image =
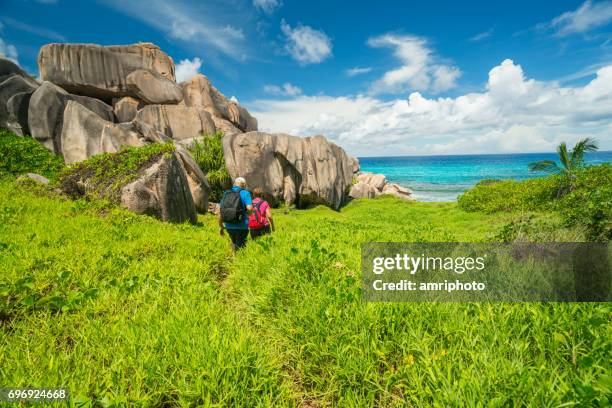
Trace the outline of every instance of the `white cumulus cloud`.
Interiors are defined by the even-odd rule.
[[[557,34],[561,36],[577,33],[585,32],[598,27],[604,26],[612,21],[612,1],[602,1],[594,4],[591,0],[587,0],[576,10],[566,12],[553,19],[550,24],[551,27],[557,30]]]
[[[290,83],[286,82],[281,86],[277,85],[264,85],[264,92],[273,95],[294,96],[298,95],[302,93],[302,89]]]
[[[354,68],[347,69],[345,72],[347,76],[352,77],[363,74],[368,73],[372,71],[372,67],[352,67]]]
[[[263,130],[301,135],[323,134],[336,141],[350,152],[357,155],[440,154],[551,151],[560,140],[572,143],[582,137],[591,136],[600,140],[602,149],[612,149],[612,65],[600,68],[593,79],[585,86],[565,87],[556,82],[540,81],[526,77],[521,66],[508,59],[490,70],[486,85],[481,92],[468,93],[454,98],[447,97],[427,98],[419,92],[413,92],[406,99],[383,100],[370,95],[332,97],[324,95],[311,96],[300,95],[290,99],[267,99],[254,101],[248,104]]]
[[[375,48],[392,48],[394,56],[401,62],[401,66],[385,72],[383,76],[372,84],[371,93],[401,93],[412,90],[421,91],[443,92],[456,86],[456,80],[462,75],[459,68],[439,62],[434,52],[430,47],[426,39],[417,36],[407,35],[384,34],[380,36],[368,39],[368,44]]]
[[[2,56],[16,63],[18,63],[18,52],[15,46],[7,43],[1,38],[0,39],[0,56]]]
[[[294,29],[282,19],[281,25],[281,29],[286,38],[285,50],[297,61],[302,65],[319,63],[332,55],[332,43],[329,37],[322,31],[316,30],[310,27],[299,24]]]
[[[199,73],[199,69],[201,68],[202,62],[199,58],[196,57],[191,60],[187,59],[181,60],[176,66],[175,75],[176,73],[176,82],[182,82],[190,79],[194,76]]]
[[[278,0],[253,0],[253,4],[255,8],[261,9],[264,13],[268,14],[272,14],[273,13],[275,9],[279,8],[282,4],[282,2]]]

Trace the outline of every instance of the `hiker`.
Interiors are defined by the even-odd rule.
[[[249,216],[249,221],[248,225],[251,238],[254,239],[263,235],[270,234],[274,229],[274,224],[269,203],[263,199],[263,188],[258,187],[253,190],[253,210]]]
[[[234,186],[229,190],[225,191],[220,203],[219,221],[220,235],[223,236],[226,229],[231,239],[233,251],[235,251],[245,246],[249,231],[248,226],[248,216],[253,209],[251,194],[246,188],[247,184],[245,178],[239,177],[235,179]]]

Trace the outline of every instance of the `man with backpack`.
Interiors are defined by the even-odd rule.
[[[234,186],[229,190],[225,191],[220,203],[219,221],[220,235],[223,236],[226,229],[231,240],[234,251],[245,246],[249,231],[248,226],[248,216],[253,209],[251,194],[246,188],[246,180],[239,176],[235,181]]]
[[[269,203],[265,200],[263,198],[264,193],[262,188],[256,187],[253,191],[253,210],[249,216],[249,221],[248,225],[251,237],[253,239],[263,235],[270,234],[274,229],[274,224]]]

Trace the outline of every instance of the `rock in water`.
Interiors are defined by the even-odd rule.
[[[148,104],[177,104],[183,100],[182,89],[173,81],[171,81],[154,72],[140,69],[132,72],[126,77],[126,83],[129,93]]]
[[[233,126],[243,132],[257,131],[257,120],[248,113],[248,111],[240,106],[235,102],[228,99],[211,84],[207,77],[201,74],[198,74],[188,81],[181,83],[184,95],[184,102],[186,106],[197,107],[201,108],[210,113],[213,117],[217,117],[231,122]],[[228,131],[232,131],[232,127],[227,127]]]
[[[170,81],[175,83],[174,65],[172,59],[152,43],[143,43],[125,46],[104,46],[89,44],[49,44],[42,47],[38,57],[39,72],[42,79],[52,82],[72,93],[110,100],[115,97],[134,96],[134,86],[144,93],[146,87],[156,88],[160,85],[155,80],[148,85],[132,82],[128,84],[127,77],[133,72],[139,70],[146,70],[156,74]]]
[[[410,189],[406,188],[394,183],[387,183],[384,187],[381,194],[387,194],[392,195],[398,198],[409,201],[416,201],[412,195],[412,191]]]
[[[31,93],[36,89],[29,81],[18,75],[12,75],[0,83],[0,127],[8,128],[8,124],[9,116],[7,105],[8,100],[16,94],[24,92]]]
[[[209,113],[200,108],[174,105],[149,105],[138,111],[134,122],[139,128],[144,124],[176,141],[184,143],[188,143],[195,139],[202,137],[205,134],[211,134],[215,132],[215,126]]]
[[[79,103],[74,101],[68,101],[63,116],[63,121],[61,133],[61,152],[67,164],[84,160],[94,155],[105,152],[117,152],[121,146],[141,146],[140,135],[132,129],[131,124],[115,124],[105,120]]]
[[[168,222],[181,223],[188,221],[194,224],[197,220],[196,209],[190,192],[186,175],[175,153],[168,155],[163,155],[149,167],[143,171],[139,178],[123,187],[121,191],[121,204],[129,210],[139,214],[147,214]]]
[[[51,151],[57,154],[62,153],[61,138],[63,119],[63,114],[68,101],[75,101],[84,106],[91,111],[95,113],[102,119],[106,121],[113,121],[114,115],[112,108],[103,102],[96,99],[83,96],[71,95],[63,89],[45,80],[41,85],[32,95],[30,101],[28,111],[28,124],[32,136]]]
[[[227,166],[232,178],[240,176],[245,177],[250,188],[261,187],[273,202],[284,201],[288,204],[294,203],[299,207],[305,207],[315,204],[325,204],[337,210],[345,201],[353,178],[353,163],[344,150],[322,136],[302,138],[283,134],[269,134],[261,132],[251,132],[242,134],[228,135],[223,138],[223,147]]]
[[[113,100],[113,107],[114,113],[116,118],[119,123],[132,121],[135,117],[139,109],[145,106],[141,101],[131,97],[124,97],[117,99],[117,98]]]

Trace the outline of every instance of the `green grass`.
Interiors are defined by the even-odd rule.
[[[0,177],[15,176],[30,172],[39,174],[51,179],[54,179],[59,171],[63,168],[64,163],[62,158],[51,153],[37,141],[29,137],[20,137],[5,129],[0,128]]]
[[[609,366],[612,345],[610,307],[606,304],[519,303],[441,304],[373,304],[360,301],[360,243],[368,241],[492,241],[514,215],[464,212],[454,204],[408,203],[390,197],[354,201],[338,212],[322,207],[301,211],[274,211],[278,233],[251,243],[234,257],[227,239],[216,235],[216,221],[211,215],[201,216],[199,226],[167,224],[114,209],[100,213],[94,204],[30,192],[26,187],[7,180],[0,181],[0,359],[0,384],[7,386],[66,386],[82,402],[99,406],[410,406],[607,406],[612,387]]]
[[[224,191],[232,186],[232,181],[225,163],[223,148],[222,143],[223,133],[218,131],[213,134],[208,135],[204,135],[201,141],[195,141],[189,150],[194,159],[205,174],[211,188],[210,201],[218,203],[221,199]]]

